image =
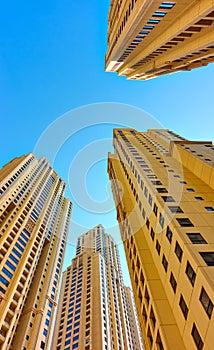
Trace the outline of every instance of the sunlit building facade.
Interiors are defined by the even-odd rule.
[[[58,289],[71,215],[72,205],[70,201],[64,197],[65,183],[56,173],[45,158],[38,159],[32,154],[13,159],[0,170],[0,274],[0,350],[18,349],[22,350],[37,349],[47,349],[50,342],[51,329],[53,325],[54,313],[56,308]]]
[[[115,243],[111,236],[105,232],[102,225],[98,225],[78,238],[76,250],[76,256],[72,261],[72,265],[67,268],[63,275],[63,281],[60,296],[56,326],[54,333],[52,348],[59,350],[77,349],[86,350],[111,350],[115,349],[132,350],[141,350],[142,346],[141,339],[138,328],[137,317],[133,315],[133,311],[132,301],[127,302],[126,293],[122,277],[118,251]],[[129,314],[132,314],[132,318],[129,318]]]
[[[113,136],[114,154],[109,154],[108,165],[109,176],[112,181],[112,187],[122,239],[124,246],[132,284],[135,301],[145,349],[175,350],[194,349],[212,349],[214,342],[214,318],[213,314],[214,292],[213,276],[214,272],[214,148],[213,142],[189,141],[169,130],[149,130],[145,133],[130,129],[114,129]]]
[[[111,72],[116,72],[120,75],[132,80],[145,80],[183,70],[187,71],[195,68],[204,66],[214,61],[214,5],[212,0],[187,0],[161,1],[153,0],[149,1],[145,0],[131,0],[127,1],[123,0],[111,0],[108,21],[108,49],[106,55],[106,71]]]

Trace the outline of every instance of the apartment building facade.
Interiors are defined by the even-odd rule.
[[[89,231],[80,236],[77,241],[76,256],[72,261],[72,265],[68,267],[63,276],[63,282],[60,295],[58,314],[52,347],[58,350],[78,349],[85,350],[102,350],[121,349],[138,350],[142,349],[142,345],[140,336],[137,325],[137,317],[133,313],[132,299],[128,304],[124,287],[121,270],[118,251],[117,247],[112,237],[106,233],[102,225],[98,225]],[[129,317],[132,313],[132,319]]]
[[[214,61],[214,5],[212,0],[187,0],[161,1],[153,0],[149,1],[145,0],[111,0],[108,19],[108,49],[106,54],[105,67],[107,72],[116,72],[120,75],[132,80],[145,80],[157,77],[162,75],[180,71],[188,71],[195,68],[205,66]]]
[[[109,154],[108,165],[109,176],[112,181],[112,187],[120,230],[125,250],[145,349],[200,349],[212,349],[214,342],[213,328],[214,324],[213,312],[214,294],[213,274],[214,270],[214,249],[213,240],[214,218],[214,146],[212,142],[194,141],[187,140],[171,131],[167,130],[149,130],[145,133],[130,129],[115,129],[113,134],[114,154]]]
[[[50,337],[57,300],[59,283],[72,209],[72,203],[64,197],[65,183],[51,167],[46,158],[37,159],[35,154],[31,154],[14,159],[3,167],[0,171],[0,273],[0,346],[1,350],[16,349],[47,349],[50,342]]]

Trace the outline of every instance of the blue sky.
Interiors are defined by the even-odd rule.
[[[205,140],[213,140],[214,128],[213,116],[214,64],[188,72],[182,72],[143,82],[133,81],[126,81],[124,77],[118,77],[115,73],[104,73],[104,58],[106,50],[107,16],[109,1],[92,0],[79,2],[74,0],[18,1],[1,2],[0,23],[0,111],[2,123],[1,140],[1,166],[17,155],[25,154],[33,150],[44,130],[63,114],[76,108],[93,103],[111,102],[131,105],[140,108],[156,118],[163,127],[171,129],[187,138]],[[109,149],[114,123],[104,125],[102,116],[92,128],[88,127],[63,142],[53,164],[58,173],[71,185],[75,178],[68,172],[75,155],[92,144],[104,139],[109,139]],[[106,158],[92,165],[85,177],[85,183],[79,183],[80,187],[85,186],[95,203],[105,201],[108,196],[108,179],[106,171]],[[92,213],[75,204],[73,214],[73,220],[84,227],[101,223],[108,227],[116,224],[112,200],[110,199],[109,213]],[[71,248],[66,258],[66,265],[71,261]],[[146,129],[143,117],[141,130]],[[66,193],[72,198],[72,185],[71,190]],[[75,124],[80,122],[74,116]],[[79,173],[74,171],[76,180]],[[88,116],[89,123],[92,116]],[[44,155],[48,154],[44,148]],[[132,127],[136,126],[134,120]],[[132,115],[129,122],[132,123]],[[75,187],[79,182],[75,181]]]

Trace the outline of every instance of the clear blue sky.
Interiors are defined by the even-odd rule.
[[[144,82],[126,81],[124,77],[118,77],[115,73],[104,73],[104,57],[106,50],[107,16],[109,1],[92,0],[88,1],[55,0],[19,1],[2,1],[0,15],[0,89],[1,141],[1,165],[7,162],[13,157],[32,151],[41,135],[48,126],[66,112],[91,103],[110,102],[123,103],[141,108],[157,119],[163,127],[171,129],[187,138],[205,140],[213,140],[214,129],[213,114],[214,68],[213,64],[203,68],[161,77]],[[86,186],[89,193],[95,202],[105,201],[107,195],[106,186],[108,182],[106,171],[106,160],[102,159],[90,169],[86,177],[86,185],[78,181],[78,172],[74,168],[75,180],[68,171],[76,154],[92,143],[111,138],[113,125],[100,125],[98,121],[96,126],[86,128],[70,138],[62,144],[53,165],[59,174],[70,184],[71,194],[68,189],[68,195],[73,198],[72,182],[81,187]],[[116,224],[112,201],[110,198],[110,213],[103,215],[83,208],[81,203],[76,205],[73,212],[73,220],[86,228],[101,223],[108,227]],[[66,258],[66,263],[70,263],[71,255],[71,249]],[[145,129],[143,118],[141,129]],[[134,120],[132,127],[136,126]]]

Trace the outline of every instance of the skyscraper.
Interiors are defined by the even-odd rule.
[[[57,300],[59,280],[63,262],[66,242],[68,232],[72,206],[70,201],[64,197],[65,183],[56,173],[45,158],[38,159],[32,154],[13,159],[0,170],[0,263],[0,350],[13,349],[47,349]]]
[[[58,311],[58,316],[55,329],[52,347],[58,350],[76,349],[87,350],[106,350],[117,349],[142,350],[141,338],[138,331],[136,314],[134,314],[133,309],[132,300],[126,298],[126,292],[123,282],[118,252],[116,244],[110,235],[105,233],[102,225],[98,225],[78,238],[76,252],[76,256],[72,261],[72,265],[64,272]]]
[[[132,348],[130,349],[135,350],[142,349],[142,342],[141,331],[139,325],[138,318],[134,301],[132,290],[128,286],[124,286],[125,297],[127,310],[128,312],[128,317],[130,325],[130,330],[132,337]]]
[[[149,130],[145,133],[130,129],[115,129],[113,134],[114,154],[109,154],[108,167],[109,176],[112,181],[112,189],[117,210],[117,214],[133,288],[134,296],[144,343],[146,349],[182,350],[187,349],[212,349],[214,342],[214,319],[213,314],[214,292],[213,276],[214,270],[214,247],[213,243],[214,215],[214,146],[212,142],[194,141],[187,140],[171,131],[167,130]]]
[[[199,67],[204,66],[214,61],[214,32],[213,28],[214,20],[214,5],[212,0],[201,0],[197,1],[193,0],[184,1],[180,0],[169,1],[145,0],[138,0],[122,1],[111,0],[108,21],[108,50],[106,54],[106,71],[111,72],[115,72],[132,80],[145,80],[159,76],[183,70],[186,71]]]

